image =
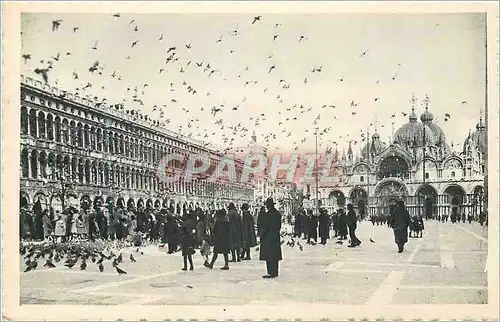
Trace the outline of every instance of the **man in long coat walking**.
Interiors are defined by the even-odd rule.
[[[242,229],[242,219],[241,215],[237,211],[236,206],[231,202],[228,206],[228,213],[230,229],[230,247],[231,253],[232,259],[231,257],[231,262],[241,261],[240,254],[241,249]]]
[[[331,237],[329,236],[330,224],[330,219],[327,212],[325,208],[320,208],[319,213],[320,211],[319,222],[319,235],[321,240],[321,244],[326,246],[327,240]]]
[[[242,260],[251,260],[250,253],[250,248],[251,248],[257,245],[257,241],[255,231],[255,223],[254,219],[249,210],[249,206],[246,202],[242,206],[242,248],[242,255],[240,256]]]
[[[393,228],[395,239],[396,244],[398,245],[398,252],[402,253],[404,249],[404,245],[408,240],[408,227],[410,223],[410,218],[409,213],[406,209],[402,200],[399,200],[395,209],[391,212],[390,219],[391,227]]]
[[[278,276],[278,263],[282,258],[282,254],[280,238],[281,222],[281,213],[275,208],[273,199],[269,197],[266,201],[267,212],[265,216],[264,226],[262,231],[260,253],[260,260],[266,260],[267,274],[262,277],[264,278],[274,278]]]
[[[349,231],[349,235],[351,240],[350,246],[349,244],[348,247],[355,247],[360,246],[361,242],[357,237],[355,233],[355,232],[357,228],[357,217],[352,204],[348,204],[347,207],[348,211],[347,218],[347,226]]]

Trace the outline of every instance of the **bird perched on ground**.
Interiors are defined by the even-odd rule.
[[[49,260],[51,259],[47,259],[45,264],[44,267],[52,268],[57,267]]]
[[[87,264],[85,260],[83,260],[80,266],[80,270],[85,270],[87,268]]]
[[[136,262],[136,261],[132,254],[131,253],[129,258],[131,262]]]
[[[100,272],[103,272],[104,268],[103,264],[101,263],[99,263],[98,267]]]
[[[117,273],[121,275],[122,274],[127,274],[127,272],[121,269],[117,266],[115,266]]]

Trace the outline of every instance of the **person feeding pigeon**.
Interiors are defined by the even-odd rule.
[[[265,215],[265,219],[260,242],[260,254],[259,259],[266,261],[267,270],[267,274],[261,277],[266,278],[273,278],[278,277],[279,263],[282,259],[282,254],[280,238],[281,222],[281,214],[275,207],[273,198],[268,198],[265,204],[268,212]]]

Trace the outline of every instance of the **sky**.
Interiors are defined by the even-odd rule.
[[[315,151],[315,127],[319,130],[318,143],[320,150],[338,147],[340,153],[352,141],[354,152],[359,151],[366,142],[362,142],[361,133],[371,124],[370,132],[377,130],[383,141],[388,142],[392,134],[392,121],[396,130],[409,120],[412,92],[417,97],[416,112],[419,116],[424,110],[422,102],[427,94],[430,98],[429,109],[445,133],[447,142],[459,150],[470,129],[474,129],[485,101],[485,31],[484,14],[261,14],[256,22],[253,14],[120,14],[119,18],[111,14],[37,14],[22,15],[22,55],[30,55],[26,62],[22,59],[21,74],[42,80],[33,70],[47,68],[49,60],[53,63],[48,75],[49,83],[67,91],[106,100],[107,105],[121,103],[127,110],[137,110],[153,119],[163,121],[173,131],[226,148],[248,145],[254,130],[259,144],[283,151]],[[88,71],[95,61],[99,62],[96,72]],[[55,20],[61,20],[57,29],[52,28]],[[444,113],[452,116],[446,121]]]

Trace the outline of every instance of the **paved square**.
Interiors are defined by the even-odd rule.
[[[422,239],[411,238],[404,253],[399,254],[394,243],[392,230],[385,226],[374,226],[369,222],[360,222],[358,232],[363,243],[360,248],[350,249],[345,245],[334,244],[332,238],[327,245],[308,246],[303,240],[304,250],[283,245],[284,260],[280,264],[280,277],[269,281],[261,278],[265,271],[265,263],[258,260],[258,251],[252,250],[253,260],[232,264],[229,271],[222,271],[217,268],[224,263],[221,257],[212,271],[203,267],[201,255],[195,254],[195,271],[181,271],[182,259],[180,253],[169,255],[157,247],[149,246],[143,250],[143,255],[135,252],[135,248],[122,251],[125,259],[132,253],[138,258],[135,264],[126,260],[119,266],[126,271],[128,275],[118,275],[108,262],[102,274],[95,264],[89,263],[87,270],[82,271],[77,267],[70,269],[63,266],[51,269],[41,268],[31,272],[21,274],[21,304],[103,304],[194,305],[271,304],[275,303],[306,302],[340,304],[487,304],[487,274],[485,270],[487,254],[487,231],[477,224],[454,224],[429,221]]]

